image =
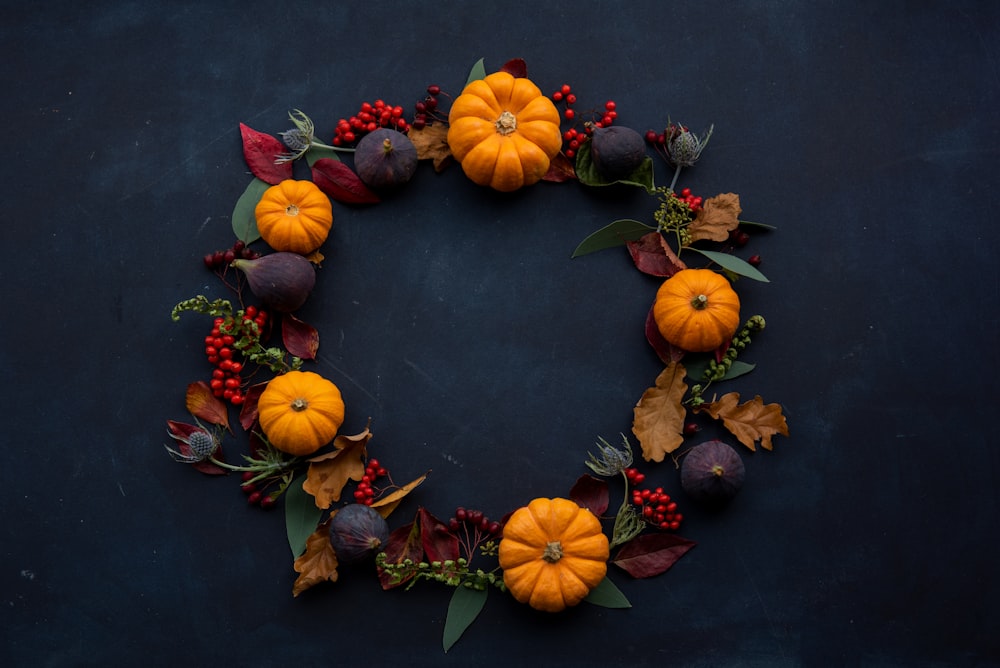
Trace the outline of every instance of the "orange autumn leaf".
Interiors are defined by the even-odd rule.
[[[739,226],[739,216],[742,212],[738,194],[732,193],[725,193],[706,199],[693,221],[689,224],[688,229],[691,235],[691,242],[705,239],[720,242],[727,240],[730,232]]]
[[[432,159],[435,171],[440,172],[449,164],[452,158],[450,147],[447,142],[448,127],[441,123],[436,123],[418,130],[411,128],[408,133],[409,138],[416,148],[418,160]]]
[[[366,428],[363,432],[352,436],[337,436],[334,440],[334,451],[311,458],[305,481],[303,485],[303,490],[314,497],[316,506],[322,509],[328,509],[333,502],[338,501],[348,480],[360,481],[364,475],[365,467],[364,460],[367,442],[371,437],[371,432]]]
[[[293,596],[297,597],[302,592],[324,581],[336,582],[338,575],[337,570],[338,562],[329,538],[329,522],[319,525],[316,531],[307,538],[305,552],[294,561],[294,570],[300,574],[293,586]]]
[[[403,499],[407,495],[427,478],[428,472],[388,494],[374,501],[371,505],[383,518],[387,518]]]
[[[209,385],[202,380],[188,385],[186,392],[186,408],[195,417],[215,425],[221,426],[229,430],[228,413],[227,407],[219,398],[215,397]]]
[[[752,400],[739,405],[740,395],[735,392],[731,392],[710,403],[703,404],[698,410],[706,412],[715,419],[721,419],[724,425],[738,440],[752,451],[756,451],[756,442],[760,441],[762,448],[769,450],[773,448],[771,437],[776,434],[789,436],[788,426],[780,405],[774,403],[765,405],[761,397],[757,396]]]
[[[683,427],[686,414],[686,409],[682,402],[688,386],[685,382],[686,370],[679,362],[672,362],[658,376],[654,387],[649,388],[645,391],[634,409],[634,418],[632,431],[639,441],[644,460],[661,462],[667,454],[677,449],[683,443]]]

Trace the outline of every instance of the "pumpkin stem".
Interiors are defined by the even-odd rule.
[[[300,412],[305,411],[308,407],[308,401],[300,397],[295,399],[291,402],[290,407],[293,411]]]
[[[707,296],[703,294],[699,294],[691,300],[691,306],[695,309],[700,310],[705,308],[708,304],[708,300]]]
[[[285,211],[286,215],[293,216],[297,216],[299,213],[299,207],[293,203],[289,203],[286,207]]]
[[[495,123],[496,130],[498,134],[505,136],[509,135],[515,131],[517,126],[516,117],[511,112],[504,110],[498,118]]]
[[[543,560],[549,563],[555,563],[561,559],[563,555],[562,547],[560,541],[556,540],[547,543],[542,556]]]

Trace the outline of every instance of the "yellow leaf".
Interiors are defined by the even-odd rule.
[[[329,528],[328,522],[323,524],[312,534],[307,538],[305,552],[294,561],[294,570],[300,574],[293,586],[293,596],[297,597],[302,592],[324,581],[336,582],[338,575],[337,570],[338,562],[334,551],[329,539]]]
[[[689,224],[688,229],[691,235],[691,242],[706,239],[720,242],[728,240],[730,230],[735,230],[739,224],[739,216],[742,211],[738,195],[734,193],[725,193],[706,199],[693,221]]]
[[[371,437],[371,431],[367,430],[355,436],[338,436],[334,441],[335,451],[311,458],[303,486],[303,490],[314,497],[316,506],[322,509],[328,509],[333,502],[340,500],[341,493],[348,480],[360,481],[364,475],[365,467],[364,460],[367,442]]]
[[[679,362],[672,362],[658,376],[654,387],[649,388],[645,391],[634,409],[633,433],[639,440],[644,460],[662,462],[665,455],[677,449],[683,442],[683,428],[686,411],[682,401],[688,386],[685,382],[686,370]]]
[[[773,450],[771,437],[776,434],[789,436],[788,426],[780,405],[774,403],[765,405],[761,397],[757,396],[752,400],[739,405],[740,395],[735,392],[731,392],[710,403],[704,404],[698,409],[706,412],[715,419],[722,419],[724,425],[738,440],[752,451],[756,451],[756,442],[759,440],[763,449]]]
[[[436,123],[418,130],[410,128],[408,136],[417,150],[418,160],[431,159],[436,172],[441,172],[450,162],[452,158],[450,147],[447,142],[448,127],[442,123]]]
[[[371,504],[372,508],[378,511],[383,518],[387,518],[391,513],[408,493],[418,486],[427,478],[428,472],[407,484],[378,499]]]

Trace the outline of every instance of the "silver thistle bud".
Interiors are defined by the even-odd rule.
[[[584,463],[597,474],[603,476],[613,476],[621,474],[633,464],[633,456],[630,444],[623,434],[623,449],[618,449],[611,445],[603,438],[599,438],[597,445],[599,456],[588,453],[589,460]]]
[[[665,146],[667,157],[672,164],[679,167],[690,167],[694,165],[707,144],[714,129],[714,125],[710,126],[706,133],[701,138],[684,126],[671,124],[670,131]]]
[[[170,434],[173,439],[188,446],[189,453],[184,453],[166,446],[167,451],[174,460],[183,463],[195,463],[203,461],[211,457],[218,450],[220,443],[217,436],[203,429],[193,431],[186,437],[182,437],[172,433]]]
[[[279,164],[293,161],[303,156],[314,143],[314,136],[315,130],[313,121],[303,112],[297,109],[289,112],[289,118],[295,127],[286,131],[279,133],[284,144],[289,148],[289,152],[279,156],[275,161]]]

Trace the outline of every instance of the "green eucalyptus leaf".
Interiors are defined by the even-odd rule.
[[[602,607],[621,609],[626,608],[632,608],[631,604],[625,596],[609,578],[605,577],[583,600],[587,602]]]
[[[467,628],[471,625],[483,608],[486,603],[488,592],[485,588],[481,590],[459,585],[455,590],[449,603],[443,635],[443,646],[445,653],[458,641]]]
[[[574,251],[571,257],[577,257],[608,248],[624,245],[628,241],[634,241],[651,232],[655,232],[656,228],[632,219],[621,219],[615,221],[591,234],[580,243]]]
[[[259,239],[260,235],[256,224],[255,209],[263,194],[271,185],[258,178],[254,178],[236,202],[231,219],[232,227],[237,239],[249,244]]]
[[[285,501],[285,518],[287,538],[294,558],[298,558],[305,550],[307,538],[316,531],[322,513],[321,509],[317,508],[313,497],[303,490],[303,486],[306,476],[301,476],[291,482],[284,493]]]
[[[708,369],[711,358],[705,357],[701,359],[689,361],[685,356],[684,367],[688,378],[696,382],[704,382],[704,373]],[[748,363],[738,360],[734,360],[726,374],[720,380],[730,380],[749,373],[755,369],[756,365]]]
[[[575,171],[580,182],[589,186],[606,186],[616,184],[623,184],[643,187],[651,194],[655,191],[653,161],[651,157],[646,156],[640,166],[627,176],[621,179],[610,181],[601,176],[594,166],[591,154],[591,142],[587,141],[578,148],[576,156]]]
[[[471,69],[466,84],[467,85],[473,81],[485,78],[486,74],[484,63],[484,59],[480,58]]]
[[[317,160],[325,158],[329,158],[340,162],[340,157],[337,150],[313,145],[309,148],[305,154],[307,162],[311,169]]]
[[[778,228],[776,226],[768,224],[751,221],[739,220],[739,225],[754,227],[770,230],[775,230]]]
[[[764,282],[770,281],[758,270],[747,262],[731,254],[714,251],[704,250],[692,247],[688,247],[685,249],[698,252],[727,270],[739,275],[759,281]]]

